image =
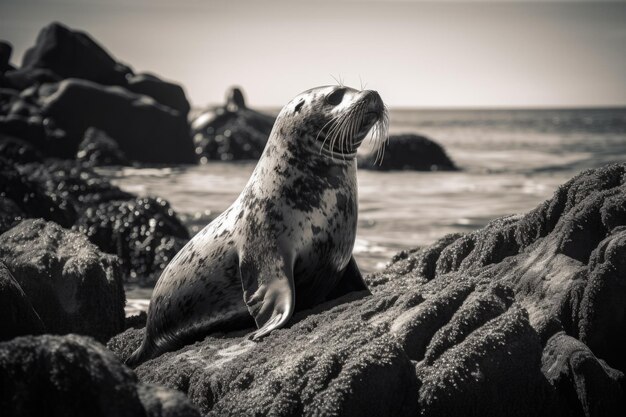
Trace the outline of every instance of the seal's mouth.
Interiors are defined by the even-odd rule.
[[[364,91],[361,98],[339,115],[329,121],[320,131],[316,139],[321,142],[320,153],[328,157],[347,160],[355,157],[358,148],[371,131],[370,137],[377,155],[377,160],[382,158],[387,137],[389,121],[387,109],[379,95],[374,91]]]

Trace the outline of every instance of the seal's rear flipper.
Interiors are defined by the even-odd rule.
[[[291,317],[295,308],[295,286],[291,270],[282,259],[270,259],[259,257],[255,259],[248,259],[240,263],[240,271],[245,302],[256,323],[258,330],[251,335],[254,340],[258,339],[268,334],[273,330],[284,326]]]
[[[153,357],[152,349],[148,348],[148,344],[144,338],[140,347],[133,352],[124,362],[128,367],[134,368]]]
[[[326,300],[330,300],[338,298],[351,292],[363,291],[365,290],[369,291],[360,271],[353,256],[352,256],[340,280],[335,287],[326,298]]]

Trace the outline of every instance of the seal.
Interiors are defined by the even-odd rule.
[[[127,364],[135,366],[151,358],[201,339],[212,332],[246,328],[256,324],[257,330],[251,334],[251,339],[258,339],[285,325],[296,310],[308,308],[351,291],[367,289],[352,254],[356,236],[357,210],[356,152],[368,133],[377,147],[382,148],[387,137],[388,113],[378,93],[370,90],[361,91],[343,86],[324,86],[305,91],[287,104],[278,115],[263,153],[245,188],[231,206],[189,241],[164,270],[155,287],[149,307],[145,336],[141,346],[127,360]]]

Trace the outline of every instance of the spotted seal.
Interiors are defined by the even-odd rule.
[[[145,336],[141,346],[127,359],[127,364],[134,365],[202,338],[211,332],[243,328],[256,324],[257,330],[250,337],[257,339],[286,324],[295,310],[307,308],[350,291],[367,289],[352,254],[356,234],[357,212],[356,152],[369,131],[380,150],[386,138],[388,122],[387,111],[378,93],[370,90],[361,91],[343,86],[326,86],[305,91],[286,105],[278,116],[262,155],[244,190],[231,206],[193,238],[172,260],[163,272],[155,287],[149,308]]]

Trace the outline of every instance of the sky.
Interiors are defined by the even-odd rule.
[[[8,40],[14,47],[13,63],[19,65],[24,51],[34,43],[39,29],[54,20],[89,33],[117,59],[131,65],[137,72],[148,71],[183,85],[190,100],[197,106],[222,102],[227,89],[234,84],[242,87],[250,105],[261,107],[282,106],[301,91],[320,85],[336,84],[335,78],[350,86],[377,90],[390,107],[462,108],[626,106],[626,0],[611,3],[571,1],[519,3],[503,0],[484,3],[472,1],[331,0],[178,0],[0,0],[0,39]]]

